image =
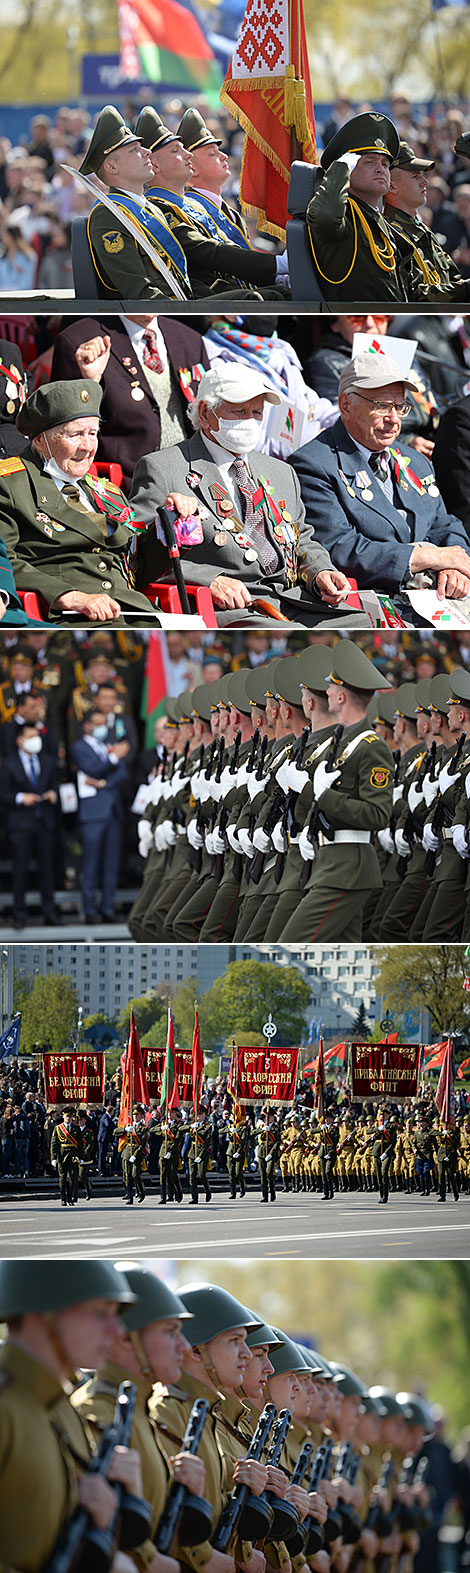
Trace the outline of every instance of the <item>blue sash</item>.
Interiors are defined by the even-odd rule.
[[[196,199],[198,205],[204,208],[208,216],[213,219],[226,238],[244,249],[253,249],[242,231],[234,220],[230,219],[226,213],[221,209],[204,194],[195,191],[190,193],[190,200]]]
[[[215,204],[210,203],[206,209],[206,200],[195,193],[181,197],[176,193],[161,187],[152,187],[146,193],[146,197],[157,204],[162,202],[170,204],[177,218],[189,221],[196,227],[219,244],[225,244],[227,240],[240,246],[244,249],[252,249],[235,224],[226,219]],[[242,285],[243,281],[234,276],[237,284]]]
[[[185,253],[163,217],[145,195],[145,208],[139,199],[121,192],[112,195],[115,205],[131,216],[142,230],[154,244],[169,268],[191,294],[191,289]],[[91,212],[101,205],[97,203]]]

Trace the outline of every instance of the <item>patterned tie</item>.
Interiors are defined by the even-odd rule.
[[[145,345],[143,358],[145,366],[156,373],[161,374],[164,370],[164,364],[158,350],[158,343],[156,331],[148,327],[143,334]]]
[[[369,459],[369,467],[378,480],[389,502],[393,502],[393,483],[389,465],[389,455],[388,450],[381,450],[380,452],[372,453]]]
[[[253,505],[253,495],[258,488],[243,459],[237,458],[230,465],[229,473],[240,492],[244,501],[246,534],[250,536],[264,570],[268,574],[273,574],[279,566],[279,555],[273,548],[266,534],[264,519],[260,509],[255,511]]]

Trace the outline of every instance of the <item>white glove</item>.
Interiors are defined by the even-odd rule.
[[[247,782],[247,791],[251,802],[259,794],[264,792],[270,780],[269,774],[257,780],[255,773],[249,775]]]
[[[153,833],[150,825],[145,822],[145,828],[139,836],[139,855],[144,858],[148,857],[151,848],[153,844]]]
[[[468,842],[464,825],[460,823],[454,826],[452,833],[452,837],[455,850],[457,851],[461,858],[466,859],[470,858],[470,848]]]
[[[394,806],[403,797],[404,787],[403,783],[393,787],[392,801]]]
[[[163,851],[162,827],[160,826],[156,826],[154,834],[154,844],[157,851]]]
[[[163,784],[159,776],[153,780],[154,781],[150,784],[148,798],[148,802],[157,807],[163,792]]]
[[[186,825],[184,824],[178,824],[176,828],[177,828],[177,834],[180,836],[186,836]]]
[[[198,769],[191,778],[191,793],[195,801],[198,802],[200,794],[200,785],[202,774]]]
[[[358,163],[360,155],[357,153],[349,152],[341,155],[340,161],[346,163],[350,173],[352,173]]]
[[[452,771],[450,768],[452,761],[449,761],[440,771],[438,780],[439,782],[439,789],[442,795],[450,786],[455,785],[459,772]]]
[[[165,781],[162,785],[162,792],[163,800],[167,801],[171,798],[172,794],[172,783],[169,781]]]
[[[299,768],[296,764],[292,762],[287,767],[286,779],[288,788],[300,793],[310,779],[308,772]]]
[[[288,278],[289,271],[289,267],[287,249],[276,258],[276,281]]]
[[[227,838],[232,849],[237,853],[241,853],[243,849],[237,835],[234,827],[228,824],[227,829]]]
[[[304,861],[313,861],[316,855],[314,847],[308,838],[308,827],[304,827],[299,837],[298,846]]]
[[[176,842],[176,830],[171,820],[167,820],[163,821],[161,827],[163,839],[163,845],[166,847],[174,846]]]
[[[212,783],[210,778],[206,779],[205,774],[203,774],[199,784],[199,800],[202,805],[212,797]]]
[[[378,841],[384,852],[389,853],[393,853],[395,850],[395,845],[394,838],[388,826],[378,832]]]
[[[145,840],[148,834],[152,835],[150,821],[144,818],[140,818],[137,824],[137,830],[139,838]]]
[[[189,823],[187,827],[187,837],[190,844],[195,850],[199,850],[204,844],[204,839],[199,830],[198,832],[196,818],[193,818]]]
[[[135,1154],[130,1157],[129,1161],[132,1165],[135,1164],[137,1156],[137,1154]]]
[[[225,767],[222,773],[221,780],[222,792],[224,796],[236,786],[236,776],[232,775],[229,765]]]
[[[205,846],[208,853],[212,856],[214,851],[213,846],[213,830],[208,830],[205,835]]]
[[[211,790],[210,795],[215,802],[219,802],[223,794],[222,785],[220,781],[218,782],[214,779],[210,782]]]
[[[395,847],[398,855],[407,858],[411,856],[413,850],[409,842],[400,829],[395,830]]]
[[[285,793],[288,789],[287,774],[289,767],[289,760],[285,759],[276,772],[276,781]]]
[[[282,822],[278,821],[273,830],[272,835],[272,842],[276,851],[282,853],[286,850],[285,845],[285,837],[282,828]]]
[[[236,782],[237,788],[239,788],[246,784],[249,778],[249,774],[247,770],[247,764],[243,764],[237,769]]]
[[[217,828],[212,832],[212,855],[224,853],[226,849],[224,838],[220,834]]]
[[[265,853],[271,848],[271,837],[266,834],[262,827],[259,827],[255,829],[253,836],[253,844],[260,852]]]
[[[418,805],[422,802],[423,796],[422,787],[418,787],[415,782],[411,784],[408,795],[408,805],[411,813],[414,813]]]
[[[247,829],[241,828],[238,833],[238,838],[244,854],[250,858],[253,856],[253,843]]]
[[[315,800],[318,801],[324,793],[340,776],[340,770],[336,769],[328,771],[326,767],[326,762],[322,760],[315,770],[313,780],[313,791]]]
[[[55,1159],[53,1160],[51,1160],[52,1166],[55,1170],[57,1167],[57,1160]]]
[[[423,845],[427,851],[437,851],[441,845],[439,837],[436,837],[432,830],[431,824],[425,824],[423,832]]]
[[[465,777],[465,790],[467,798],[470,798],[470,771],[468,771]]]
[[[436,797],[439,791],[439,780],[432,781],[428,775],[426,775],[423,784],[423,793],[425,801],[427,807],[430,808]]]

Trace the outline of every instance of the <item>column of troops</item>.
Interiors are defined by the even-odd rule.
[[[148,800],[139,828],[139,848],[145,863],[143,883],[128,920],[134,941],[218,942],[357,942],[361,940],[470,941],[470,673],[464,666],[416,683],[404,682],[396,690],[355,643],[344,638],[332,649],[323,644],[253,669],[242,669],[166,701],[165,757],[148,789]]]
[[[55,1573],[93,1568],[114,1573],[176,1573],[183,1568],[210,1573],[286,1573],[373,1572],[374,1568],[409,1569],[434,1516],[422,1446],[431,1429],[429,1408],[422,1396],[369,1384],[345,1365],[288,1336],[224,1289],[209,1283],[188,1286],[178,1295],[144,1265],[96,1261],[68,1262],[14,1261],[0,1263],[0,1320],[8,1325],[8,1335],[0,1350],[0,1567],[3,1573]]]

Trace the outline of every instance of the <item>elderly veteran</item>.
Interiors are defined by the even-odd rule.
[[[382,202],[390,184],[390,169],[399,152],[400,142],[398,133],[391,120],[383,114],[368,112],[355,117],[337,131],[322,154],[321,165],[326,175],[307,209],[307,221],[314,264],[325,299],[336,303],[379,305],[391,300],[408,300],[423,295],[423,280],[414,263],[412,244],[393,231],[381,212]]]
[[[398,443],[402,416],[408,408],[406,396],[411,386],[402,376],[397,363],[389,355],[364,352],[356,356],[341,374],[339,398],[340,417],[335,424],[296,452],[290,462],[299,479],[308,528],[340,564],[343,571],[357,580],[358,586],[396,595],[408,586],[422,588],[422,574],[428,586],[436,583],[439,596],[464,597],[470,593],[470,554],[463,524],[445,510],[428,458]]]
[[[18,416],[18,429],[31,439],[23,455],[0,461],[0,529],[12,567],[18,589],[38,591],[47,603],[50,620],[71,614],[93,621],[140,621],[149,617],[159,626],[151,602],[131,586],[138,580],[144,583],[151,579],[150,548],[152,531],[140,534],[134,551],[133,512],[118,487],[93,479],[88,472],[97,448],[102,389],[91,379],[76,382],[61,382],[42,387],[28,398]]]
[[[209,585],[220,622],[249,622],[260,609],[264,617],[280,613],[306,627],[323,622],[322,607],[337,609],[340,620],[359,616],[340,609],[348,590],[347,579],[333,567],[327,552],[313,539],[312,529],[307,529],[297,480],[288,464],[255,451],[265,401],[278,404],[279,397],[262,371],[235,363],[216,362],[200,381],[191,414],[196,436],[168,449],[146,456],[136,465],[131,500],[138,518],[151,525],[168,492],[176,494],[179,515],[183,521],[199,514],[194,527],[190,522],[183,554],[184,576],[196,584]],[[156,542],[155,577],[168,576],[169,561],[166,547]]]
[[[384,196],[384,216],[394,232],[413,245],[414,261],[428,290],[427,299],[431,301],[468,301],[470,297],[470,281],[463,278],[455,262],[440,244],[436,236],[419,217],[419,209],[426,203],[427,185],[427,172],[435,167],[435,162],[418,157],[408,143],[402,141],[397,159],[391,168],[389,189]]]

